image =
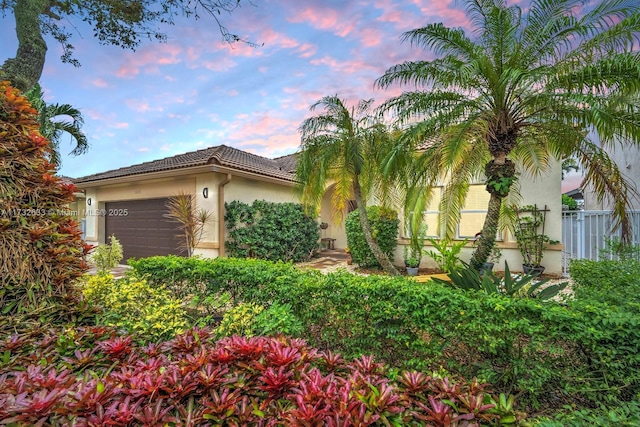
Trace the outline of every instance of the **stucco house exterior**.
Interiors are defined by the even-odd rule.
[[[295,163],[292,156],[270,159],[252,154],[223,145],[195,151],[74,179],[76,186],[84,192],[85,240],[91,244],[105,243],[106,238],[114,233],[123,245],[125,258],[172,254],[178,254],[177,224],[165,218],[167,198],[182,193],[195,195],[197,207],[213,212],[213,219],[207,226],[202,240],[196,249],[196,253],[206,257],[224,256],[224,203],[236,200],[251,204],[256,198],[276,202],[292,202],[297,200],[293,190]]]
[[[165,218],[167,198],[181,192],[195,196],[197,206],[213,213],[213,217],[195,253],[207,257],[225,256],[224,238],[225,234],[224,203],[236,200],[251,204],[254,200],[267,200],[273,202],[300,202],[294,191],[296,156],[292,155],[271,159],[252,154],[224,145],[220,145],[196,151],[82,177],[73,180],[82,193],[77,202],[79,212],[84,208],[85,240],[91,244],[105,243],[109,235],[114,234],[123,243],[125,258],[179,253],[176,224]],[[520,205],[537,205],[548,209],[545,233],[553,240],[560,240],[562,235],[560,184],[562,171],[559,163],[546,173],[535,177],[521,175],[519,183],[522,200]],[[460,220],[457,238],[472,238],[482,227],[489,197],[481,181],[471,186]],[[333,239],[335,249],[343,249],[347,246],[344,222],[335,222],[331,207],[333,185],[329,185],[322,201],[318,221],[327,223],[327,227],[321,230],[321,237]],[[505,259],[514,271],[519,270],[522,262],[514,237],[504,231],[499,242],[503,257],[496,269],[503,269]],[[549,273],[562,273],[561,245],[554,245],[547,251],[543,263]],[[435,197],[425,215],[430,235],[437,236],[438,210],[439,197]],[[399,242],[394,261],[395,265],[403,265],[403,247],[409,243],[405,229],[401,225]],[[421,267],[436,267],[435,262],[425,255]],[[466,247],[461,258],[468,261],[474,248]]]

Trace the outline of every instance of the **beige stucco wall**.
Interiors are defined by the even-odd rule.
[[[86,215],[86,242],[95,245],[106,242],[104,218],[96,215],[97,209],[103,209],[106,202],[150,199],[168,197],[182,192],[195,195],[198,208],[207,210],[213,213],[213,219],[205,226],[205,233],[194,253],[206,257],[215,257],[219,255],[219,240],[218,235],[219,223],[223,218],[225,212],[218,209],[218,195],[220,184],[227,178],[227,174],[212,172],[206,172],[197,174],[138,181],[106,185],[95,187],[84,187],[86,196],[84,207]],[[291,185],[287,183],[264,182],[244,177],[232,175],[231,180],[224,187],[224,198],[226,202],[237,200],[250,204],[257,199],[275,202],[298,202]],[[206,187],[208,195],[205,199],[203,191]]]
[[[542,210],[546,204],[548,210],[546,218],[545,233],[553,240],[561,241],[562,237],[561,174],[561,162],[555,161],[547,171],[538,176],[523,174],[520,167],[518,185],[521,198],[517,205],[522,206],[535,204]],[[522,257],[517,247],[515,238],[506,229],[503,234],[504,240],[497,243],[502,252],[502,258],[499,264],[493,268],[499,271],[504,270],[504,262],[507,261],[511,271],[522,271]],[[542,263],[545,267],[545,273],[562,274],[562,244],[557,244],[549,247],[544,256]],[[410,244],[407,239],[401,238],[395,253],[394,264],[404,266],[404,246]],[[462,250],[460,259],[468,263],[474,250],[470,243]],[[437,264],[428,256],[423,256],[421,268],[436,268]],[[433,250],[432,246],[426,240],[425,245],[425,251]],[[399,235],[404,236],[403,229]]]
[[[345,223],[347,213],[345,209],[342,216],[334,216],[331,201],[333,193],[333,185],[330,185],[322,198],[319,222],[326,222],[328,225],[327,229],[321,230],[320,234],[321,238],[332,238],[336,239],[334,243],[335,249],[345,249],[347,246]]]

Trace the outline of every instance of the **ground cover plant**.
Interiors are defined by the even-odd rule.
[[[561,302],[522,297],[516,298],[479,291],[457,289],[445,284],[420,284],[405,278],[377,276],[362,277],[343,272],[324,275],[316,271],[302,271],[289,264],[250,260],[222,259],[211,260],[183,259],[176,257],[155,257],[132,262],[137,274],[146,276],[149,283],[187,287],[204,286],[210,294],[229,293],[232,304],[251,303],[267,308],[275,303],[288,305],[290,316],[302,323],[304,338],[322,351],[339,351],[347,358],[372,355],[396,369],[443,370],[457,377],[478,379],[491,383],[497,393],[517,396],[521,408],[532,414],[563,412],[566,405],[593,409],[601,404],[614,406],[637,399],[640,389],[640,327],[637,306],[625,305],[615,306],[599,301],[597,296],[580,291],[580,279],[575,299]],[[625,280],[618,289],[608,288],[610,302],[619,299],[613,295],[629,294],[637,282]],[[596,287],[585,280],[584,288]],[[639,272],[626,269],[637,278]]]
[[[382,365],[365,356],[347,362],[337,353],[317,351],[298,339],[236,336],[217,341],[207,329],[191,329],[167,341],[138,346],[131,336],[120,336],[115,329],[104,327],[31,331],[13,335],[0,342],[0,354],[4,355],[0,367],[0,424],[12,426],[43,425],[104,426],[200,426],[233,425],[336,426],[403,425],[462,426],[497,425],[512,425],[520,415],[511,410],[476,381],[460,382],[416,372],[403,372],[390,381]]]

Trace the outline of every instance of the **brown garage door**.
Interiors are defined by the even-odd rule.
[[[115,202],[109,202],[105,204],[106,215],[105,220],[105,229],[107,238],[114,234],[123,246],[124,258],[126,260],[132,257],[139,258],[157,255],[182,254],[179,249],[178,224],[163,217],[167,212],[166,204],[167,198],[155,199]]]

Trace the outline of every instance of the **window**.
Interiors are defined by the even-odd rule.
[[[490,195],[486,190],[484,184],[469,185],[469,190],[463,207],[461,211],[460,221],[458,227],[458,238],[462,239],[467,238],[473,239],[477,233],[481,231],[486,217]]]
[[[439,206],[441,199],[442,187],[433,187],[432,197],[429,204],[423,214],[423,223],[426,227],[425,237],[440,237],[439,226]],[[405,236],[410,239],[411,233],[409,224],[405,224]]]
[[[461,239],[468,238],[473,239],[477,233],[481,231],[486,217],[490,195],[486,190],[484,184],[474,184],[469,186],[469,190],[464,205],[461,210],[461,212],[456,239]],[[433,192],[432,199],[423,214],[424,222],[427,226],[425,237],[433,237],[437,238],[441,237],[441,232],[439,222],[439,207],[442,197],[443,187],[434,187]],[[410,238],[411,234],[408,224],[405,227],[405,237]],[[503,239],[499,234],[497,239]]]

